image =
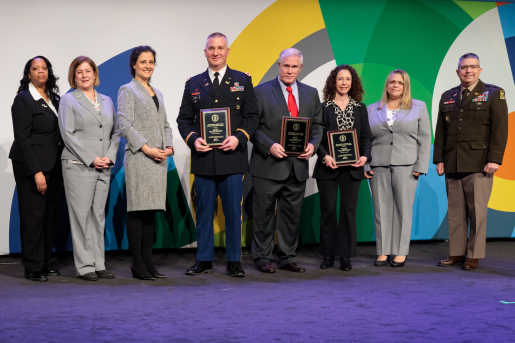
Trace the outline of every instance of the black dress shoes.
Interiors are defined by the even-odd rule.
[[[137,278],[142,280],[151,281],[155,281],[155,278],[151,275],[149,273],[145,268],[139,265],[137,266],[140,268],[136,268],[136,267],[133,263],[130,267],[133,277],[133,278]]]
[[[151,276],[157,279],[163,279],[167,278],[167,276],[158,272],[152,273],[154,272],[149,272]]]
[[[60,271],[54,268],[46,267],[47,268],[43,268],[42,274],[45,276],[60,276]]]
[[[324,269],[331,268],[334,266],[334,256],[325,256],[320,266],[320,269]]]
[[[241,266],[241,263],[238,261],[231,261],[227,262],[227,272],[225,273],[231,277],[245,277],[245,273]]]
[[[212,261],[197,261],[195,264],[186,271],[186,275],[196,275],[206,273],[211,273],[213,272]]]
[[[48,281],[48,278],[40,272],[31,273],[25,272],[24,275],[24,277],[32,281],[43,282]]]
[[[262,265],[258,268],[261,272],[266,273],[275,273],[276,271],[276,270],[273,266],[271,262],[266,262],[266,263]]]
[[[391,263],[391,267],[395,268],[402,267],[404,266],[407,259],[407,256],[406,256],[404,261],[402,262],[396,262],[394,259]]]
[[[350,258],[344,257],[340,257],[340,269],[343,271],[349,271],[352,269],[351,260]]]
[[[293,272],[303,273],[305,272],[305,268],[300,266],[295,263],[297,262],[292,262],[278,268],[284,270],[285,270]]]
[[[98,278],[109,279],[111,279],[115,277],[115,276],[114,272],[107,270],[100,270],[102,271],[97,271],[95,272]]]
[[[83,275],[79,275],[78,277],[86,281],[97,281],[98,279],[98,277],[96,273],[95,272],[91,272]]]
[[[376,259],[375,264],[375,266],[379,267],[386,266],[389,264],[390,264],[390,256],[387,256],[387,259],[383,261],[380,261]]]

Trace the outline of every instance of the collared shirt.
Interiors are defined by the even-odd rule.
[[[299,99],[297,82],[296,81],[290,86],[292,89],[292,94],[294,95],[297,107],[297,108],[300,112],[299,101]],[[286,101],[286,104],[288,104],[288,96],[289,94],[286,88],[288,86],[281,81],[279,76],[278,75],[278,79],[284,96]]]
[[[227,69],[227,65],[225,65],[224,68],[219,71],[218,70],[219,76],[218,75],[219,83],[220,85],[221,83],[221,82]],[[212,83],[214,83],[215,76],[214,75],[216,72],[208,68],[208,73]]]
[[[36,101],[38,101],[40,99],[44,99],[35,87],[31,82],[29,82],[29,86],[28,88],[31,95],[34,99]],[[45,101],[51,110],[57,115],[57,111],[54,106],[52,102],[46,102],[46,99]]]
[[[469,94],[472,93],[473,89],[475,88],[479,81],[479,80],[474,84],[472,85],[467,88],[469,90]],[[461,93],[460,98],[461,101],[463,96],[463,90],[466,88],[462,86],[464,85],[461,85],[460,88]]]

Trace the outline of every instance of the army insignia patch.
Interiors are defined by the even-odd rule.
[[[450,122],[450,116],[446,116],[446,121],[449,122]]]
[[[234,87],[230,87],[231,92],[244,91],[244,86],[239,86],[239,84],[240,83],[236,82],[234,83]]]
[[[250,77],[252,75],[250,73],[246,72],[244,74]]]
[[[192,78],[190,77],[185,81],[187,82]]]
[[[501,89],[500,92],[500,98],[501,100],[505,100],[505,94],[504,90]]]

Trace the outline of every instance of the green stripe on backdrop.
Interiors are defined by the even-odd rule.
[[[196,241],[196,235],[195,224],[183,190],[177,170],[175,168],[167,172],[167,189],[166,212],[159,212],[156,216],[156,241],[153,248],[178,248],[183,247],[191,243]]]

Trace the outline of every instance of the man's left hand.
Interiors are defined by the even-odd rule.
[[[308,159],[313,155],[314,151],[314,145],[310,143],[309,142],[306,148],[304,153],[298,156],[298,158],[303,159]]]
[[[485,167],[483,171],[486,173],[494,173],[498,170],[499,166],[499,164],[491,162],[488,162]]]
[[[363,156],[361,156],[355,164],[351,165],[353,167],[360,167],[364,166],[367,161],[367,157]]]
[[[234,136],[229,136],[222,142],[222,146],[221,146],[217,149],[221,149],[224,151],[231,151],[235,150],[238,144],[239,144],[239,140]]]

